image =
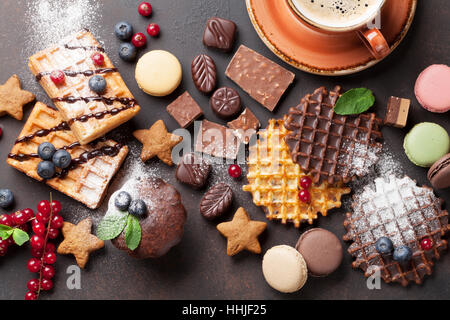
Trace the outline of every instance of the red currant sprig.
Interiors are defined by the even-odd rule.
[[[310,177],[305,176],[300,179],[300,186],[302,189],[300,190],[298,195],[301,202],[308,203],[312,202],[311,201],[311,194],[309,191],[309,190],[312,185],[312,181]]]
[[[29,228],[28,223],[34,219],[34,213],[32,209],[28,208],[11,214],[6,214],[0,215],[0,225],[2,225],[23,230],[24,232],[28,232]],[[0,237],[0,257],[5,256],[7,253],[9,247],[15,245],[12,235],[7,239],[3,241]]]
[[[59,201],[51,201],[51,202],[44,200],[39,203],[37,208],[38,212],[32,226],[34,234],[30,239],[30,243],[32,248],[31,253],[33,257],[28,262],[27,267],[30,272],[35,273],[39,273],[39,277],[30,280],[27,284],[28,291],[25,296],[25,300],[35,300],[39,298],[41,291],[47,291],[53,289],[53,283],[52,279],[56,273],[53,265],[56,261],[56,246],[48,239],[55,239],[59,234],[59,230],[62,226],[64,221],[59,214],[61,210],[61,205]]]

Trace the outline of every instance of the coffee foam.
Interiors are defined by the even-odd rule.
[[[297,9],[307,18],[316,23],[328,27],[332,27],[341,28],[354,26],[365,22],[369,18],[375,15],[376,12],[384,0],[292,0]]]

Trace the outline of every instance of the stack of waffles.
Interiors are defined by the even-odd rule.
[[[72,165],[68,171],[58,174],[55,178],[45,181],[48,185],[93,209],[99,207],[106,192],[110,181],[122,164],[128,152],[128,148],[113,141],[102,138],[105,134],[134,117],[141,108],[125,84],[120,74],[97,41],[89,31],[84,30],[63,40],[60,44],[44,50],[30,57],[29,62],[30,69],[56,106],[58,111],[37,102],[8,158],[7,163],[37,180],[42,180],[37,174],[36,169],[39,162],[36,149],[42,142],[50,142],[58,149],[67,150],[72,156]],[[101,74],[107,80],[107,91],[102,95],[96,94],[89,89],[89,81],[92,76]],[[50,78],[51,71],[63,71],[66,77],[65,82],[59,85],[54,84]],[[100,67],[96,66],[90,57],[96,52],[101,52],[105,59],[104,65]]]

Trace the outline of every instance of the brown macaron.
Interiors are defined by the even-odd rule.
[[[439,160],[429,169],[428,174],[428,178],[430,182],[435,189],[444,189],[450,187],[450,153]]]
[[[309,272],[312,276],[321,277],[329,275],[339,267],[343,258],[343,249],[340,240],[331,232],[321,228],[315,228],[309,230],[302,234],[297,243],[296,248],[305,259]]]

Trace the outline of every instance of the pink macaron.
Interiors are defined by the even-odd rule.
[[[415,94],[422,107],[429,111],[437,113],[443,113],[450,110],[450,66],[439,64],[428,66],[419,76],[415,85]]]

